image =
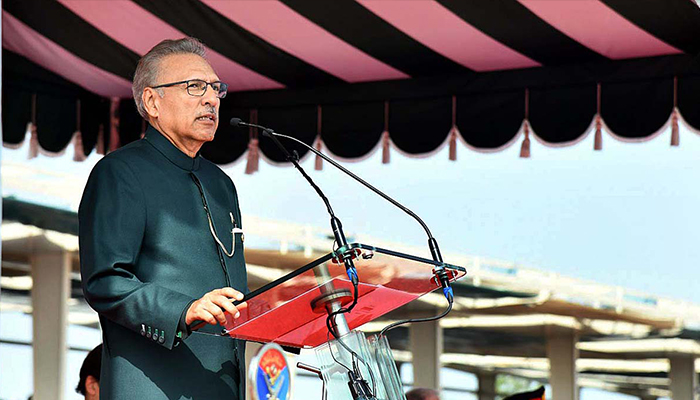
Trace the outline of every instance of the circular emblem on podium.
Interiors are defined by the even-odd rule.
[[[290,367],[281,347],[273,343],[268,343],[262,347],[255,357],[253,358],[249,367],[249,385],[252,398],[256,400],[291,400],[291,382],[292,376]]]

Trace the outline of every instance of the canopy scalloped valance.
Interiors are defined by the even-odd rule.
[[[131,76],[139,56],[164,37],[196,36],[208,46],[210,62],[232,89],[222,103],[219,131],[214,141],[201,149],[204,156],[222,165],[248,155],[253,173],[259,154],[273,162],[285,162],[282,156],[267,140],[258,140],[256,131],[234,132],[227,122],[233,116],[268,126],[345,159],[360,159],[381,146],[387,163],[392,148],[410,156],[424,157],[447,145],[454,160],[460,142],[473,151],[494,152],[512,145],[523,135],[521,156],[529,156],[529,141],[535,139],[552,146],[566,146],[595,131],[595,149],[603,148],[603,128],[616,139],[630,141],[647,140],[670,122],[673,146],[679,143],[677,124],[681,121],[700,131],[700,41],[700,9],[688,0],[636,3],[614,0],[586,0],[574,2],[512,1],[480,3],[444,0],[434,2],[342,0],[330,4],[292,0],[249,2],[183,1],[175,7],[164,1],[115,2],[62,0],[48,4],[32,0],[3,3],[3,136],[6,147],[20,144],[29,131],[34,149],[56,154],[73,142],[78,159],[92,151],[109,151],[139,138],[145,127],[129,97]],[[277,18],[277,24],[260,24],[261,15]],[[304,149],[289,145],[304,156]]]

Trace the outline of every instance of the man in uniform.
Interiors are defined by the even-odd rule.
[[[102,397],[108,399],[243,399],[245,391],[244,343],[225,337],[201,334],[219,332],[226,319],[224,310],[234,318],[241,315],[232,302],[242,299],[247,287],[241,228],[241,216],[235,187],[227,175],[216,166],[199,155],[200,146],[214,138],[218,123],[220,99],[225,96],[227,87],[222,83],[206,60],[203,45],[195,38],[162,41],[140,59],[134,75],[133,92],[138,111],[149,124],[144,138],[107,155],[94,168],[87,183],[79,209],[80,253],[83,288],[87,302],[99,313],[104,339],[100,386]],[[189,326],[200,322],[211,324],[190,335]]]

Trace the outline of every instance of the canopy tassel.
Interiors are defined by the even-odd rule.
[[[320,105],[317,108],[317,137],[316,142],[314,147],[321,153],[322,147],[322,142],[321,138],[322,128],[322,109]],[[318,155],[316,155],[315,160],[315,170],[320,171],[323,169],[323,159]]]
[[[251,137],[248,144],[247,164],[246,165],[245,174],[250,175],[258,171],[259,167],[259,141],[257,137]]]
[[[671,146],[679,146],[679,116],[677,96],[678,78],[674,76],[674,106],[671,118],[672,131],[671,134]]]
[[[674,108],[671,118],[671,146],[679,146],[679,124],[678,109]]]
[[[390,148],[389,125],[389,102],[385,100],[385,125],[384,130],[381,137],[382,145],[382,164],[389,164],[390,160]]]
[[[74,135],[73,141],[74,149],[74,153],[73,160],[78,162],[83,161],[87,158],[84,151],[83,144],[82,135],[80,130],[77,130]]]
[[[458,130],[456,124],[456,97],[454,94],[452,97],[452,126],[450,131],[449,146],[449,160],[456,161],[457,157],[457,134]]]
[[[382,164],[389,164],[390,162],[390,145],[389,132],[385,130],[382,134]]]
[[[449,147],[449,160],[454,161],[458,160],[457,159],[457,131],[456,127],[453,127],[450,132]]]
[[[315,162],[315,170],[319,171],[323,170],[323,160],[320,156],[316,155]],[[320,153],[322,150],[322,142],[320,136],[319,135],[314,146]]]
[[[594,146],[594,150],[598,151],[602,150],[602,127],[601,104],[601,98],[602,88],[600,83],[597,83],[596,92],[596,104],[595,127]]]
[[[37,95],[32,93],[31,104],[31,121],[28,125],[27,129],[30,133],[30,140],[29,153],[28,158],[31,159],[38,157],[38,149],[39,145],[38,140],[36,122],[36,107]]]
[[[530,149],[529,126],[529,90],[527,87],[525,90],[525,109],[524,111],[525,117],[523,125],[524,131],[524,139],[521,146],[520,158],[530,158]]]
[[[84,161],[86,158],[85,152],[83,147],[83,143],[81,129],[81,102],[78,98],[76,105],[76,132],[74,133],[73,142],[74,152],[73,161]]]
[[[98,131],[97,139],[96,144],[96,150],[97,154],[104,155],[105,155],[104,133],[104,124],[100,124]]]
[[[249,138],[247,160],[245,174],[251,175],[259,170],[259,159],[260,155],[259,148],[259,141],[258,137],[257,128],[253,127],[249,127]],[[252,124],[257,124],[257,110],[250,110],[250,120]]]
[[[28,128],[30,132],[30,139],[29,154],[28,158],[31,159],[38,157],[39,146],[37,128],[35,123],[30,122]]]
[[[529,123],[526,119],[524,122],[524,133],[525,137],[521,145],[520,158],[530,158],[530,148],[529,127]]]
[[[140,135],[140,139],[142,139],[146,136],[145,135],[147,128],[146,121],[144,120],[142,120],[141,131]]]
[[[595,127],[594,146],[594,150],[598,151],[602,150],[602,119],[600,115],[601,114],[596,114],[595,119]]]

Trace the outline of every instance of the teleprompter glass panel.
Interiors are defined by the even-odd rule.
[[[326,323],[327,314],[323,300],[332,297],[346,306],[352,301],[353,286],[349,280],[342,259],[337,257],[338,252],[328,254],[248,294],[239,307],[241,316],[233,322],[229,315],[225,330],[231,337],[262,342],[274,342],[287,346],[311,348],[327,342],[329,338]],[[440,264],[427,259],[361,244],[353,243],[342,254],[352,254],[359,278],[358,301],[352,312],[344,314],[351,330],[440,287],[434,278],[433,270],[436,266],[443,265],[453,281],[467,274],[463,267],[446,264]]]

